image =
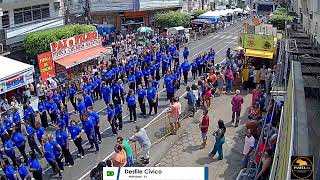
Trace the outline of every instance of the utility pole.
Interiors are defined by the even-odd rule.
[[[91,9],[91,4],[90,0],[85,0],[84,13],[85,20],[86,24],[90,24],[91,22],[91,12],[90,14],[91,10],[90,7]]]
[[[69,24],[70,22],[70,1],[68,0],[63,0],[64,14],[65,20],[65,24]]]
[[[201,0],[201,9],[204,10],[204,0]]]

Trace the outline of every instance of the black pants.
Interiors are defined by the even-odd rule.
[[[167,71],[167,68],[162,67],[162,76],[166,75]]]
[[[63,154],[64,154],[65,159],[65,163],[67,164],[74,165],[74,161],[69,149],[68,149],[66,144],[63,146],[61,146]]]
[[[37,180],[42,180],[42,169],[40,168],[41,169],[37,171],[33,171],[32,174],[34,179]]]
[[[138,88],[138,84],[139,86],[141,84],[142,86],[142,78],[137,78],[136,81],[136,88]]]
[[[28,163],[28,157],[25,151],[25,144],[24,144],[19,147],[18,148],[20,152],[24,159],[24,162],[27,163]]]
[[[136,105],[132,105],[134,106],[128,106],[130,115],[130,121],[133,121],[131,120],[136,121],[137,120],[136,111]]]
[[[116,121],[115,117],[108,117],[108,120],[112,129],[112,133],[114,134],[118,134],[117,131],[116,125]]]
[[[157,68],[156,73],[155,79],[158,81],[160,80],[160,70],[158,69]]]
[[[101,135],[99,127],[99,125],[95,125],[94,129],[95,129],[96,136],[97,136],[99,141],[101,141]]]
[[[80,137],[74,140],[74,144],[75,144],[78,150],[78,154],[82,154],[80,155],[84,156],[84,150],[82,144],[82,138]]]
[[[184,79],[184,83],[187,84],[188,80],[188,72],[183,72]]]
[[[134,82],[130,82],[129,85],[129,89],[131,89],[135,91],[135,83]]]
[[[199,65],[198,68],[198,76],[201,76],[202,74],[202,65]]]
[[[62,155],[60,154],[55,154],[56,162],[60,170],[64,170],[64,165],[62,161]]]
[[[174,92],[168,92],[167,90],[167,101],[168,99],[171,103],[174,96]]]
[[[75,101],[75,97],[73,96],[69,96],[70,101],[73,107],[75,112],[77,111],[77,106]]]
[[[55,124],[56,123],[57,115],[57,114],[50,113],[49,115],[51,120],[52,124]]]
[[[17,159],[15,155],[9,157],[11,160],[14,167],[17,167]]]
[[[42,155],[42,153],[37,145],[33,136],[29,137],[31,136],[28,136],[28,143],[30,148],[33,153],[35,153],[36,150],[40,155]]]
[[[145,86],[146,88],[148,85],[148,76],[144,76]]]
[[[197,69],[193,70],[192,69],[192,74],[194,81],[196,78],[196,73],[197,75],[196,70]]]
[[[40,112],[41,125],[45,128],[47,128],[49,126],[48,123],[46,111],[41,112],[43,113]]]
[[[121,101],[120,94],[112,94],[112,98],[113,102],[114,105],[121,104]]]
[[[157,113],[157,102],[155,101],[148,101],[149,103],[149,116],[152,112],[153,107],[156,115]]]
[[[89,148],[93,148],[95,145],[96,151],[99,151],[99,146],[95,135],[88,135],[87,133],[87,137],[91,147]]]
[[[29,121],[30,119],[30,124],[34,129],[35,127],[35,117],[32,113],[30,116],[30,117]]]
[[[48,160],[48,162],[52,168],[54,173],[56,173],[54,174],[58,173],[60,177],[61,175],[60,169],[56,161],[52,161]]]
[[[118,120],[119,130],[122,130],[123,126],[122,117],[122,111],[120,114],[119,112],[116,116]]]
[[[67,105],[66,100],[67,99],[63,98],[61,100],[64,107],[67,109]]]
[[[15,125],[15,131],[17,132],[21,132],[19,133],[23,132],[21,130],[21,122],[17,122]]]
[[[138,98],[138,100],[142,114],[145,115],[146,115],[146,106],[144,101],[142,97],[142,99],[140,98]]]

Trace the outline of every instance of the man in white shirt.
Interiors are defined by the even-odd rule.
[[[250,158],[250,155],[253,150],[255,146],[255,138],[252,136],[250,128],[249,130],[248,128],[246,134],[245,138],[245,142],[243,150],[244,159],[243,164],[243,168],[246,168],[247,166],[247,164]]]

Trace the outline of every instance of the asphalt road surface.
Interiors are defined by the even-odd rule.
[[[100,145],[100,150],[96,155],[95,151],[87,151],[90,145],[88,143],[86,138],[82,138],[84,139],[85,158],[81,159],[76,156],[77,152],[76,148],[72,142],[70,142],[70,150],[73,155],[75,162],[74,167],[65,167],[63,174],[63,179],[68,180],[85,179],[89,179],[90,172],[98,163],[111,157],[113,153],[113,149],[116,137],[112,135],[111,129],[105,113],[106,108],[105,103],[101,100],[97,100],[94,104],[94,108],[100,115],[100,130],[102,133],[102,142]],[[196,58],[197,56],[209,51],[212,47],[216,52],[215,63],[221,63],[225,58],[225,53],[228,48],[234,49],[237,45],[239,33],[242,29],[243,22],[226,27],[225,29],[211,34],[207,36],[203,37],[199,40],[192,42],[187,45],[190,51],[189,60],[190,61]],[[128,111],[125,105],[123,107],[124,110],[123,115],[124,125],[123,130],[118,132],[120,136],[124,137],[126,139],[131,137],[134,133],[134,128],[136,124],[142,127],[148,126],[151,123],[165,114],[169,103],[166,99],[166,92],[163,87],[163,82],[161,79],[159,91],[159,99],[158,114],[154,116],[154,113],[146,118],[140,117],[140,108],[137,106],[137,112],[138,118],[137,123],[129,123]],[[43,157],[40,161],[43,168],[43,179],[56,179],[58,176],[51,177],[52,170],[44,158]],[[185,94],[185,86],[182,79],[180,89],[176,92],[176,96],[183,98]],[[72,119],[80,120],[78,115],[71,115]],[[152,133],[150,134],[152,130],[148,129],[148,134],[151,139],[154,138]],[[195,83],[190,77],[188,85]],[[183,61],[182,55],[181,57],[181,61]],[[72,108],[70,104],[68,108]],[[54,129],[50,130],[54,133]],[[191,77],[191,72],[188,76]],[[147,112],[148,110],[148,104],[147,106]]]

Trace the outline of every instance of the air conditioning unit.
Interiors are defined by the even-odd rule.
[[[4,44],[0,43],[0,53],[3,53],[4,52],[3,45]]]

